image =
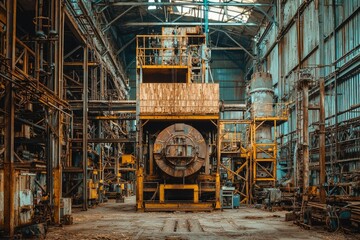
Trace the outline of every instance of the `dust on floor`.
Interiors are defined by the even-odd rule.
[[[343,240],[348,239],[358,239],[359,236],[349,235],[345,235],[341,233],[332,234],[324,231],[305,230],[295,225],[291,222],[284,222],[285,211],[272,213],[252,208],[244,207],[237,209],[229,209],[221,211],[189,213],[179,212],[170,213],[152,212],[135,212],[135,197],[131,197],[126,199],[125,203],[116,203],[111,201],[88,211],[77,211],[73,214],[74,220],[74,224],[69,226],[55,227],[50,228],[48,233],[46,239],[63,240],[61,239],[76,240],[88,239],[101,240],[113,240],[117,239],[126,240],[156,240],[160,239],[169,240],[198,240],[203,239],[207,240],[240,239],[263,240],[275,240],[298,239],[306,240],[327,239]]]

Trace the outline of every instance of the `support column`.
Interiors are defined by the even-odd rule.
[[[8,80],[6,87],[5,106],[6,115],[5,126],[5,142],[4,175],[4,179],[6,183],[6,187],[4,187],[4,220],[5,234],[11,238],[13,238],[15,229],[15,193],[16,185],[14,161],[14,117],[15,113],[14,96],[13,84]],[[15,66],[15,53],[16,31],[16,12],[17,0],[6,0],[7,14],[6,32],[7,46],[7,59],[11,59],[10,70],[14,72]]]
[[[142,210],[143,208],[143,179],[144,181],[143,168],[141,167],[140,166],[137,170],[137,185],[136,198],[137,210]],[[161,193],[161,190],[160,191]]]
[[[82,133],[83,137],[82,141],[83,169],[83,210],[87,210],[88,208],[88,195],[87,176],[88,168],[87,170],[88,161],[87,152],[88,152],[87,148],[88,144],[87,132],[88,118],[88,48],[87,43],[84,47],[83,51],[83,55],[84,59],[83,60],[83,127]]]
[[[52,17],[52,28],[57,34],[58,38],[54,45],[54,64],[54,77],[54,91],[57,96],[61,99],[63,99],[63,56],[64,19],[64,15],[63,8],[61,0],[52,1],[53,6]],[[54,136],[54,151],[56,151],[53,167],[52,174],[54,180],[53,185],[53,191],[54,221],[57,225],[61,223],[60,216],[61,205],[62,191],[62,164],[61,164],[63,152],[62,147],[63,134],[63,120],[64,116],[62,112],[58,110],[54,117],[56,121],[57,136],[58,137]]]
[[[320,179],[319,183],[320,189],[320,202],[322,203],[326,203],[326,194],[324,186],[326,178],[326,170],[325,159],[326,155],[325,148],[325,108],[324,104],[325,100],[325,87],[324,78],[320,78],[320,84],[319,88],[320,92],[320,109],[319,120],[320,128],[319,126],[320,131],[319,146],[319,157],[320,175]]]
[[[5,109],[7,114],[5,124],[6,127],[5,132],[5,147],[4,170],[4,179],[6,184],[4,188],[4,217],[5,231],[11,239],[14,235],[15,223],[15,191],[16,187],[15,185],[16,181],[15,177],[14,156],[14,117],[15,113],[14,98],[14,93],[12,83],[8,82],[6,89]]]
[[[220,183],[220,173],[221,155],[221,150],[220,127],[220,123],[218,119],[217,124],[217,133],[216,137],[217,149],[217,157],[216,176],[216,197],[215,195],[216,202],[215,207],[216,209],[220,209],[221,207],[220,192],[221,188]]]
[[[309,95],[309,85],[307,81],[308,80],[304,80],[302,85],[303,97],[302,102],[303,106],[303,145],[302,143],[303,151],[303,193],[307,193],[306,192],[309,186],[309,137],[308,116]]]
[[[325,160],[326,156],[325,147],[325,108],[324,104],[325,100],[325,82],[324,84],[325,70],[324,66],[325,64],[325,54],[324,31],[324,0],[319,0],[318,14],[319,32],[319,57],[320,61],[319,62],[320,66],[319,77],[320,104],[319,121],[320,126],[319,127],[320,132],[319,141],[319,157],[320,177],[319,181],[320,193],[320,203],[326,203],[326,193],[324,187],[326,176],[326,169]],[[333,35],[336,35],[335,31]]]

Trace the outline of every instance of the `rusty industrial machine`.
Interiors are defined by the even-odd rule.
[[[137,35],[137,206],[137,210],[154,211],[195,210],[209,210],[220,207],[219,151],[217,150],[218,136],[219,106],[219,84],[209,83],[209,69],[210,51],[206,44],[206,38],[197,27],[187,28],[162,28],[162,35]]]

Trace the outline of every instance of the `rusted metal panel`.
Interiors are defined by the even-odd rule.
[[[23,174],[19,172],[16,173],[17,183],[15,195],[16,196],[15,205],[15,225],[18,226],[26,225],[31,223],[33,215],[34,215],[33,200],[33,196],[32,192],[29,188],[29,187],[33,181],[34,175],[25,173]]]
[[[360,103],[360,92],[359,88],[360,80],[360,74],[356,74],[356,75],[349,78],[345,81],[340,82],[337,89],[338,93],[338,109],[341,114],[339,116],[339,122],[342,122],[353,118],[360,117],[360,113],[357,108],[357,110],[346,112],[345,111],[356,105]]]
[[[32,222],[33,212],[33,198],[32,191],[29,189],[23,189],[18,192],[19,202],[19,225],[22,225],[29,224]]]
[[[278,52],[278,44],[271,52],[269,55],[268,59],[268,69],[269,69],[272,76],[272,79],[273,85],[276,85],[279,81],[280,76],[278,67],[279,63]],[[277,89],[275,89],[275,94],[277,94]]]
[[[318,33],[319,29],[318,20],[318,11],[315,10],[315,3],[313,2],[312,1],[304,11],[302,17],[302,25],[301,23],[302,28],[303,40],[302,44],[303,44],[302,48],[303,52],[302,51],[302,56],[306,56],[307,55],[317,46],[319,42]]]
[[[290,29],[288,33],[286,35],[283,40],[284,44],[283,45],[282,57],[283,67],[283,74],[284,76],[288,75],[293,68],[298,64],[298,57],[297,38],[296,25],[293,25]]]
[[[288,24],[295,14],[296,14],[297,10],[301,3],[298,2],[300,1],[286,1],[285,6],[284,4],[283,12],[284,16],[283,23],[284,25]]]
[[[140,86],[140,114],[153,115],[178,115],[199,114],[203,115],[208,114],[218,114],[219,110],[219,84],[191,84],[183,83],[185,84],[177,83],[142,83]]]

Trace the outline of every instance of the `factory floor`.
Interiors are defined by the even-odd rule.
[[[179,212],[169,213],[151,212],[144,213],[135,211],[135,197],[130,197],[125,199],[125,203],[116,203],[112,200],[108,202],[87,211],[73,210],[74,224],[60,227],[51,227],[48,232],[46,239],[59,239],[78,240],[85,239],[108,240],[119,239],[123,240],[132,239],[137,239],[156,240],[160,239],[169,240],[197,240],[202,239],[211,240],[234,239],[268,240],[275,239],[279,240],[292,239],[305,239],[309,240],[322,239],[334,239],[338,240],[349,239],[360,239],[356,236],[340,233],[328,233],[325,229],[321,228],[314,230],[305,230],[295,225],[291,222],[284,222],[285,211],[277,212],[269,212],[253,208],[246,207],[242,207],[238,209],[229,209],[221,211],[190,213]]]

